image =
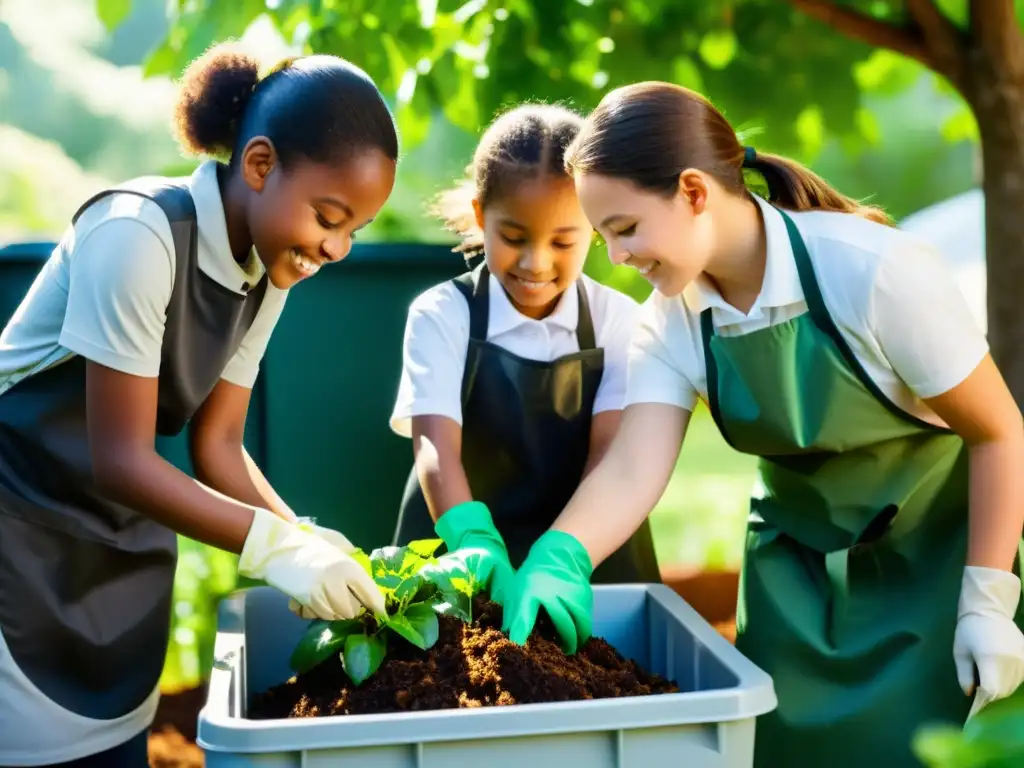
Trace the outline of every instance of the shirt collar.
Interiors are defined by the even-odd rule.
[[[495,336],[511,331],[520,326],[537,323],[556,327],[575,332],[577,326],[579,310],[578,296],[575,284],[571,285],[562,295],[551,314],[539,321],[528,317],[519,312],[511,302],[495,276],[489,274],[489,303],[488,336]]]
[[[746,316],[724,300],[707,277],[700,275],[683,291],[683,298],[687,306],[694,314],[699,314],[709,307],[717,314],[736,318],[759,319],[766,309],[784,306],[798,302],[804,298],[793,252],[785,223],[779,210],[757,195],[751,195],[761,210],[765,225],[767,250],[765,271],[761,291]]]
[[[226,287],[236,292],[243,292],[257,283],[264,273],[264,265],[252,248],[245,263],[241,264],[234,259],[231,249],[226,226],[226,219],[217,176],[218,161],[210,160],[202,163],[193,173],[189,182],[189,189],[196,207],[199,251],[203,271]]]

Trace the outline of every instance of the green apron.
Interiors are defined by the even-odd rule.
[[[805,244],[791,218],[782,211],[809,312],[781,324],[732,338],[715,335],[710,308],[701,315],[710,410],[725,440],[738,451],[758,456],[764,493],[752,500],[739,597],[737,648],[772,676],[780,705],[757,722],[755,767],[759,768],[848,768],[921,766],[910,750],[914,731],[929,721],[964,722],[972,702],[958,687],[952,645],[968,534],[968,451],[958,435],[918,419],[893,404],[871,381],[827,312]]]

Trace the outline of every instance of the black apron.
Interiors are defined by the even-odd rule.
[[[75,714],[103,721],[121,720],[145,705],[158,684],[168,644],[177,553],[175,532],[135,511],[104,497],[93,482],[86,424],[85,358],[75,356],[20,382],[0,396],[0,628],[13,663],[46,700],[40,706],[69,713],[66,733],[61,722],[29,722],[23,727],[48,729],[59,743],[81,725]],[[154,200],[168,216],[174,241],[176,266],[162,346],[157,433],[177,435],[213,389],[256,316],[268,286],[266,274],[245,296],[228,291],[198,268],[196,211],[186,180],[148,179],[96,195],[77,212],[74,219],[101,196],[126,191]],[[28,685],[21,693],[0,691],[0,696],[27,696]]]
[[[580,351],[549,362],[524,359],[488,341],[489,274],[485,264],[453,280],[469,304],[470,330],[462,388],[462,462],[474,499],[486,504],[506,544],[513,567],[519,567],[534,542],[559,516],[579,485],[589,453],[593,405],[603,374],[604,350],[596,347],[593,323],[582,279],[575,284],[580,307],[576,334]],[[649,525],[647,520],[627,542],[594,570],[593,583],[657,583],[661,581]],[[410,473],[401,505],[394,543],[400,545],[421,538],[436,538],[434,526],[414,467]]]

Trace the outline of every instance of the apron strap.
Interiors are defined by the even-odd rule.
[[[895,403],[883,392],[869,375],[836,325],[826,305],[805,243],[798,229],[790,216],[780,208],[776,208],[784,220],[809,314],[817,327],[831,339],[849,367],[878,402],[895,415],[921,428],[934,432],[951,433],[951,429],[943,428],[909,413]]]
[[[471,271],[454,278],[453,282],[467,300],[470,318],[470,325],[469,338],[480,341],[487,341],[489,310],[489,272],[486,267],[486,263],[482,262]]]
[[[489,304],[489,272],[484,262],[472,270],[452,280],[467,300],[470,316],[470,338],[480,341],[487,341]],[[582,279],[576,281],[579,310],[576,333],[580,351],[596,349],[596,337],[588,297]]]
[[[700,318],[705,365],[707,391],[708,395],[707,402],[710,412],[720,434],[729,446],[735,450],[736,448],[729,436],[721,415],[718,393],[718,377],[717,364],[711,346],[711,341],[715,334],[711,308],[709,307],[702,312]]]
[[[580,351],[592,350],[596,348],[596,340],[593,322],[586,290],[581,277],[576,283],[578,299],[578,317],[576,333]]]

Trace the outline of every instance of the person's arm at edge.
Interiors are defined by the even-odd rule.
[[[413,447],[416,470],[431,517],[436,523],[445,512],[459,505],[474,500],[461,460],[462,434],[461,426],[451,418],[439,415],[412,416],[411,423]]]
[[[691,414],[688,410],[676,406],[657,403],[637,403],[628,406],[622,413],[621,423],[604,455],[584,479],[566,507],[553,524],[552,529],[568,533],[579,541],[587,551],[595,568],[627,541],[648,516],[664,493],[676,464]]]
[[[196,481],[161,457],[155,449],[155,432],[158,379],[123,373],[88,360],[86,379],[88,434],[95,482],[100,489],[114,500],[132,508],[183,535],[236,554],[241,552],[253,520],[254,511],[251,506],[227,497]]]
[[[464,297],[448,283],[430,289],[416,298],[409,309],[403,341],[402,372],[391,425],[400,433],[411,438],[415,469],[431,519],[436,523],[447,511],[474,500],[462,462],[461,388],[469,330],[469,309]]]
[[[594,414],[591,425],[588,455],[581,479],[584,479],[596,468],[607,453],[621,424],[623,410],[609,410]]]
[[[963,439],[969,450],[969,543],[966,565],[1011,570],[1024,528],[1024,479],[1019,470],[1024,463],[1024,419],[990,355],[987,339],[974,320],[962,292],[940,254],[931,246],[916,243],[882,259],[874,281],[869,321],[883,354],[905,385]]]
[[[968,448],[970,468],[969,505],[969,541],[966,564],[1008,571],[1012,569],[1024,529],[1024,475],[1020,471],[1024,463],[1024,420],[990,355],[986,355],[978,366],[964,381],[945,393],[923,400],[947,425],[963,439]]]
[[[673,315],[679,310],[675,303],[653,294],[641,306],[624,297],[612,305],[616,321],[608,325],[603,342],[606,349],[606,375],[599,390],[591,434],[591,446],[583,479],[571,500],[551,527],[572,535],[584,545],[595,568],[636,531],[660,500],[673,473],[697,396],[677,356],[677,347],[685,349],[687,344],[671,345],[666,341],[670,322],[684,319],[679,328],[686,329],[685,319]]]
[[[298,517],[281,498],[248,453],[244,445],[244,430],[252,391],[222,378],[192,420],[190,447],[197,478],[207,486],[235,500],[268,509],[286,521],[295,522]]]

